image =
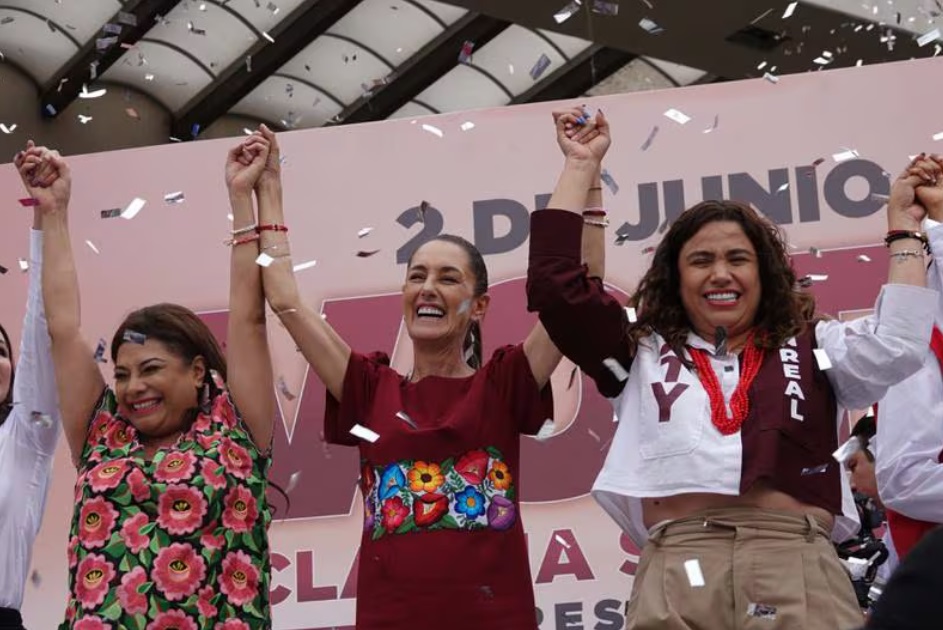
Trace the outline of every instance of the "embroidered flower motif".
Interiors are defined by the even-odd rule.
[[[109,589],[109,584],[116,574],[113,566],[104,556],[97,554],[91,554],[82,559],[77,568],[75,587],[75,595],[84,610],[90,610],[100,605],[104,600]]]
[[[68,560],[70,569],[75,567],[78,561],[77,555],[77,551],[79,543],[79,538],[76,536],[72,536],[69,542],[68,549]]]
[[[240,550],[227,554],[222,563],[222,572],[219,578],[220,591],[226,595],[229,602],[236,606],[241,606],[251,601],[258,593],[260,571],[253,565],[249,556]]]
[[[222,623],[218,623],[214,626],[214,630],[251,630],[250,626],[242,620],[231,618]]]
[[[88,617],[84,617],[75,622],[73,626],[72,625],[73,630],[111,630],[112,626],[110,624],[106,623],[98,616],[90,616]]]
[[[369,496],[373,489],[376,480],[376,476],[373,467],[367,464],[362,467],[361,474],[361,480],[362,494],[365,496]]]
[[[203,413],[200,413],[197,417],[192,426],[193,430],[196,432],[203,433],[209,430],[212,426],[212,420],[211,416]]]
[[[200,539],[200,544],[204,547],[213,550],[217,550],[222,548],[224,543],[224,536],[213,533],[217,530],[217,523],[215,521],[204,529]]]
[[[128,467],[128,460],[123,458],[100,463],[90,470],[88,476],[88,483],[93,491],[98,492],[116,488],[121,482]]]
[[[408,474],[409,487],[412,492],[434,492],[442,485],[444,478],[441,472],[439,465],[434,463],[429,464],[423,461],[417,461]]]
[[[225,437],[220,440],[219,448],[220,458],[221,462],[228,472],[240,479],[245,480],[251,471],[252,463],[248,450],[237,444],[228,437]]]
[[[166,483],[174,483],[189,480],[194,474],[196,467],[196,457],[192,452],[186,451],[175,451],[167,454],[155,469],[154,476],[158,481]]]
[[[94,549],[104,546],[110,537],[116,521],[118,513],[108,500],[103,497],[97,497],[85,502],[80,509],[79,522],[79,537],[84,547],[88,549]]]
[[[381,499],[385,500],[396,496],[405,484],[406,480],[404,475],[398,464],[393,463],[387,466],[381,475],[379,493]]]
[[[492,467],[488,474],[488,476],[496,490],[506,490],[511,486],[512,476],[509,471],[507,464],[497,459],[492,465]]]
[[[155,619],[147,625],[145,630],[199,630],[198,626],[194,620],[181,610],[169,610],[164,612],[159,613]]]
[[[150,541],[147,535],[141,533],[140,529],[149,523],[149,519],[145,513],[138,513],[124,521],[120,531],[120,535],[128,550],[132,553],[138,553],[149,545]]]
[[[105,435],[105,444],[109,450],[118,450],[128,445],[132,439],[132,433],[129,429],[128,425],[122,422],[113,422],[106,426]]]
[[[474,519],[485,512],[485,497],[472,486],[467,486],[465,489],[455,495],[455,510],[470,519]]]
[[[211,602],[215,594],[213,587],[208,585],[198,590],[198,600],[197,605],[200,616],[208,619],[216,616],[218,611],[216,607]]]
[[[516,517],[516,507],[514,503],[501,495],[496,495],[491,498],[491,503],[487,511],[487,515],[489,526],[493,529],[501,531],[509,529],[515,523]]]
[[[456,472],[468,483],[472,485],[479,485],[484,479],[489,459],[489,455],[483,450],[476,450],[463,455],[458,461],[455,466]]]
[[[147,574],[143,567],[137,565],[129,572],[122,576],[120,585],[117,590],[117,595],[123,610],[129,614],[143,614],[147,612],[148,608],[148,601],[146,596],[138,591],[138,588],[147,581]]]
[[[225,507],[222,517],[222,525],[236,532],[245,532],[251,529],[258,517],[258,510],[256,500],[249,489],[244,486],[235,486],[227,493],[224,503]]]
[[[169,547],[165,547],[160,550],[155,558],[152,573],[152,577],[156,585],[169,601],[178,601],[190,596],[197,590],[206,573],[206,568],[204,560],[189,544],[173,543]]]
[[[208,458],[204,458],[201,463],[201,473],[206,483],[211,487],[218,490],[226,487],[227,483],[224,467],[218,462]]]
[[[169,485],[159,498],[157,524],[171,534],[189,534],[201,526],[203,517],[207,514],[207,503],[203,494],[195,488],[181,485]]]
[[[444,515],[448,513],[449,509],[448,497],[442,494],[426,494],[418,497],[414,502],[413,507],[414,521],[418,527],[427,527],[441,520]]]
[[[89,428],[87,444],[93,446],[99,443],[106,435],[111,424],[115,422],[114,416],[106,411],[101,411],[93,420]]]
[[[372,495],[365,495],[364,504],[364,531],[370,531],[374,529],[376,521],[376,513]]]
[[[382,525],[389,531],[395,530],[402,524],[409,512],[401,497],[396,496],[383,502],[381,509],[382,517]]]
[[[136,502],[143,502],[147,500],[151,497],[151,487],[143,472],[135,466],[127,476],[127,481],[133,497]]]

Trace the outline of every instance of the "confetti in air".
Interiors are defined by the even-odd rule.
[[[22,272],[26,272],[29,268],[29,264],[27,260],[23,258],[18,258],[18,264],[21,271]]]
[[[365,251],[365,250],[358,251],[356,255],[359,257],[364,258],[370,257],[376,254],[382,250],[376,249],[378,250],[369,250]]]
[[[441,129],[432,125],[427,124],[423,124],[422,127],[423,130],[432,134],[440,138],[442,138],[444,135]]]
[[[793,15],[798,5],[798,1],[794,1],[789,4],[785,10],[782,19],[787,19]]]
[[[941,34],[939,28],[934,28],[934,29],[924,34],[917,39],[918,46],[922,47],[933,42],[941,39]]]
[[[474,122],[466,121],[460,126],[461,131],[468,131],[474,128],[475,126]]]
[[[832,368],[832,364],[824,348],[814,348],[813,353],[815,358],[819,369],[824,371]]]
[[[17,124],[12,124],[8,126],[5,124],[0,123],[0,129],[3,133],[8,135],[13,133],[17,126]]]
[[[719,114],[716,114],[713,121],[713,124],[708,128],[703,131],[704,134],[710,133],[716,130],[719,124]]]
[[[565,6],[554,14],[554,19],[557,24],[562,24],[579,11],[580,7],[580,3],[574,0],[570,2]]]
[[[366,227],[359,230],[357,234],[358,238],[362,238],[366,236],[372,232],[374,228],[372,227]]]
[[[290,494],[296,487],[301,476],[301,470],[295,472],[290,476],[288,484],[286,485],[285,492],[286,494]]]
[[[265,267],[269,267],[275,259],[267,253],[263,252],[255,259],[255,263],[260,266]]]
[[[846,149],[846,150],[832,155],[834,162],[841,162],[853,159],[860,157],[859,153],[855,150],[851,149]]]
[[[672,108],[665,111],[663,115],[671,120],[683,125],[690,121],[691,117],[685,114],[679,110]]]
[[[399,411],[396,413],[396,417],[408,425],[414,430],[418,430],[418,426],[406,412],[403,411]]]
[[[641,147],[641,151],[647,151],[650,147],[659,131],[659,126],[655,125],[650,132],[648,136]]]
[[[867,263],[871,263],[871,258],[864,254],[860,254],[862,255],[858,255],[856,260],[859,262]]]
[[[619,362],[614,358],[610,357],[603,360],[604,365],[613,375],[619,382],[624,382],[629,378],[629,374]]]
[[[379,438],[379,434],[359,424],[355,424],[350,430],[350,434],[354,435],[354,436],[374,444]]]
[[[130,220],[136,217],[146,203],[146,200],[140,198],[136,198],[121,212],[121,217],[127,220]]]
[[[179,204],[185,202],[185,196],[183,192],[178,191],[178,192],[169,193],[164,196],[164,199],[167,204]]]
[[[662,28],[655,22],[647,17],[640,20],[638,24],[641,28],[650,34],[654,35],[662,33],[665,30]]]
[[[100,254],[100,252],[96,245],[90,240],[86,240],[85,242],[88,247],[96,254]]]
[[[306,261],[308,262],[299,263],[293,267],[293,271],[296,273],[316,266],[317,262],[316,260]]]
[[[538,80],[541,75],[547,70],[551,64],[551,59],[544,52],[537,60],[530,70],[529,74],[534,81]]]

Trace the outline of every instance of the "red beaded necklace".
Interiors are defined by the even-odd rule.
[[[731,416],[727,415],[723,392],[708,355],[704,350],[688,347],[700,381],[708,394],[711,406],[712,424],[724,435],[730,435],[739,431],[749,411],[750,404],[748,392],[764,359],[765,351],[753,344],[753,333],[747,338],[743,353],[743,363],[739,381],[730,401]]]

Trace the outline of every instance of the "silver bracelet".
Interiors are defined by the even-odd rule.
[[[609,226],[609,221],[607,217],[603,217],[597,220],[596,219],[584,218],[583,221],[584,224],[604,228]]]
[[[923,251],[919,250],[903,250],[891,253],[889,257],[901,260],[912,257],[915,258],[922,259],[924,255]]]
[[[258,226],[257,222],[253,224],[230,232],[233,237],[237,237],[241,235],[250,233],[257,230]]]

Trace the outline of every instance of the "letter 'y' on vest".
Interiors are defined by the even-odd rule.
[[[659,422],[666,422],[670,421],[671,408],[676,399],[690,386],[683,383],[677,383],[666,393],[664,383],[656,382],[652,384],[653,393],[656,399],[659,410]]]

